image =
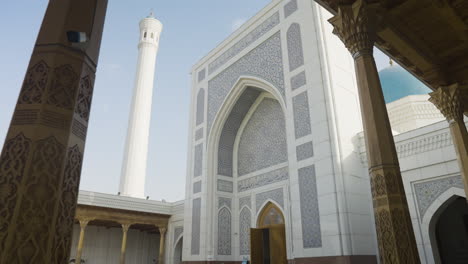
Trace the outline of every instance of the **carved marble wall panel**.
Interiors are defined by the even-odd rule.
[[[191,254],[194,255],[199,255],[200,253],[200,234],[201,206],[201,198],[197,198],[193,200],[192,209],[192,227],[191,248]]]
[[[453,187],[464,189],[463,179],[459,176],[450,177],[417,183],[414,184],[415,193],[419,211],[421,220],[429,207],[439,196],[450,188]]]
[[[198,181],[194,183],[193,186],[193,192],[194,194],[202,192],[201,191],[201,187],[202,189],[201,184],[202,182],[200,181]]]
[[[297,139],[310,134],[311,132],[310,116],[308,99],[306,91],[293,97],[293,114],[294,118],[295,138]]]
[[[218,209],[223,208],[221,207],[225,206],[231,210],[232,199],[231,198],[223,197],[219,197],[218,200]]]
[[[313,148],[313,144],[312,142],[308,142],[297,146],[296,148],[296,152],[297,160],[300,161],[309,158],[313,157],[314,153]]]
[[[200,127],[197,131],[196,129],[195,136],[195,141],[196,141],[203,138],[203,126],[201,129]]]
[[[289,179],[288,168],[284,167],[282,168],[265,173],[256,176],[241,180],[238,181],[238,192],[241,192],[257,188],[271,184]]]
[[[217,190],[219,191],[232,193],[233,191],[233,182],[229,181],[223,180],[218,179],[217,184]]]
[[[219,211],[218,216],[218,254],[221,255],[231,255],[231,214],[229,210],[225,207],[224,207]]]
[[[202,87],[201,90],[200,88],[197,95],[197,99],[196,118],[196,125],[200,125],[204,120],[204,110],[205,106],[204,105],[205,95],[205,91]]]
[[[322,246],[321,234],[320,219],[316,181],[315,169],[314,165],[298,169],[300,199],[301,217],[303,244],[303,248],[316,248]]]
[[[292,71],[303,65],[304,65],[304,60],[302,44],[302,40],[300,26],[298,23],[294,23],[288,28],[287,33],[287,45],[289,61],[289,70]]]
[[[268,39],[252,50],[240,59],[210,80],[208,84],[208,131],[208,135],[213,121],[223,102],[229,92],[241,76],[251,76],[263,79],[271,83],[278,90],[284,98],[284,78],[283,67],[280,32],[277,32]]]
[[[218,174],[232,177],[233,169],[233,157],[234,143],[239,129],[241,124],[251,107],[258,97],[260,93],[260,91],[253,88],[247,88],[243,93],[235,104],[224,125],[223,130],[222,130],[218,147]]]
[[[297,0],[290,0],[289,2],[285,4],[284,9],[284,14],[285,18],[286,18],[296,11],[297,11],[298,7],[297,2]]]
[[[200,82],[204,80],[206,76],[206,72],[205,68],[201,70],[198,72],[198,82]]]
[[[293,90],[297,89],[305,85],[306,85],[306,76],[305,71],[303,71],[299,73],[292,77],[291,78],[290,83],[292,91]]]
[[[251,208],[251,197],[249,196],[245,197],[243,197],[239,199],[239,208],[243,208],[241,207],[246,206],[250,208]]]
[[[273,28],[280,23],[279,13],[277,12],[268,18],[261,24],[254,29],[239,41],[226,51],[219,56],[219,57],[209,64],[208,68],[209,74],[211,74],[223,65],[229,60],[238,54],[247,47]]]
[[[180,236],[183,234],[183,227],[181,226],[177,226],[179,227],[175,227],[174,230],[174,234],[173,243],[176,244],[177,240],[179,237]]]
[[[238,152],[238,175],[241,176],[288,161],[285,123],[283,111],[278,101],[269,98],[265,98],[260,103],[246,125],[240,138]]]
[[[203,143],[201,143],[195,146],[194,157],[194,177],[196,177],[202,175],[203,151]]]
[[[251,217],[251,211],[246,207],[244,207],[241,211],[239,217],[239,241],[240,255],[246,255],[250,254],[250,239]]]
[[[282,207],[280,208],[284,208],[284,198],[283,189],[281,188],[280,188],[256,194],[256,211],[258,212],[261,208],[261,207],[267,200],[271,199],[271,200],[276,202],[277,203]]]

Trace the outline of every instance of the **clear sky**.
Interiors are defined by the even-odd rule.
[[[244,22],[272,0],[200,0],[196,1],[180,0],[167,0],[163,1],[149,0],[109,0],[92,105],[90,124],[88,132],[80,189],[114,194],[118,192],[122,161],[136,65],[139,30],[138,24],[153,8],[156,17],[163,23],[164,27],[161,37],[156,69],[148,162],[146,193],[152,199],[172,201],[183,199],[185,194],[185,187],[190,86],[190,70],[193,65]],[[32,50],[48,1],[44,0],[16,0],[3,2],[0,12],[0,31],[2,35],[0,45],[0,77],[2,81],[0,101],[0,146],[2,146],[11,118]],[[388,58],[377,50],[376,55],[378,69],[388,66]]]

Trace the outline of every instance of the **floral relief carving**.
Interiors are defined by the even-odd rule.
[[[77,100],[77,105],[75,109],[75,112],[82,118],[87,122],[89,121],[89,118],[91,106],[93,90],[93,81],[89,75],[87,75],[80,80],[78,95]]]
[[[241,210],[239,218],[239,238],[240,255],[246,255],[250,254],[250,238],[251,218],[251,214],[250,210],[246,207],[245,207]]]
[[[76,207],[82,164],[83,154],[77,145],[75,145],[68,150],[61,192],[61,198],[59,202],[59,206],[57,219],[57,223],[55,229],[55,239],[54,246],[60,250],[55,250],[55,255],[52,257],[56,258],[54,263],[66,263],[69,257],[68,253],[71,245],[71,240],[73,228],[73,224]]]
[[[30,139],[27,138],[21,133],[16,136],[6,141],[3,150],[0,160],[0,185],[0,252],[6,252],[5,248],[6,230],[10,223],[13,216],[13,212],[16,204],[17,192],[23,178],[27,159],[32,147],[32,143]]]
[[[180,227],[175,227],[174,232],[174,244],[176,243],[178,238],[183,234],[183,230],[184,230],[182,226],[178,226]]]
[[[10,248],[9,254],[6,258],[8,263],[14,263],[18,253],[24,259],[24,263],[48,263],[47,255],[51,252],[48,246],[48,237],[42,234],[54,233],[53,218],[53,213],[55,212],[56,200],[59,191],[57,184],[61,179],[60,175],[65,154],[65,148],[55,137],[51,136],[34,143],[31,165],[27,174],[26,184],[23,191],[29,194],[24,195],[19,209],[19,213],[16,222],[16,229],[23,231],[17,233],[13,239]]]
[[[219,211],[218,216],[218,254],[221,255],[231,255],[231,214],[229,210],[225,207],[224,207]]]
[[[38,104],[42,103],[42,97],[45,91],[46,86],[48,81],[50,67],[42,60],[41,60],[27,71],[26,75],[21,91],[18,102],[18,104]]]
[[[49,87],[47,94],[47,104],[66,109],[71,110],[74,104],[76,94],[78,77],[71,65],[63,65],[54,69],[54,74]]]

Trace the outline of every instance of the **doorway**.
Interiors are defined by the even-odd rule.
[[[257,228],[251,228],[251,262],[255,264],[287,264],[286,249],[285,223],[283,214],[279,208],[274,203],[268,202],[262,210],[258,218],[257,224]]]
[[[468,210],[467,199],[460,197],[451,200],[449,205],[441,212],[435,223],[435,227],[432,231],[435,232],[435,240],[440,258],[441,264],[464,264],[468,263]]]

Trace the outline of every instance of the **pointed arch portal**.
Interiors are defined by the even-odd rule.
[[[258,228],[251,228],[251,263],[274,264],[287,264],[286,250],[285,223],[284,216],[280,208],[271,202],[268,202],[261,211],[258,218],[257,225]]]

